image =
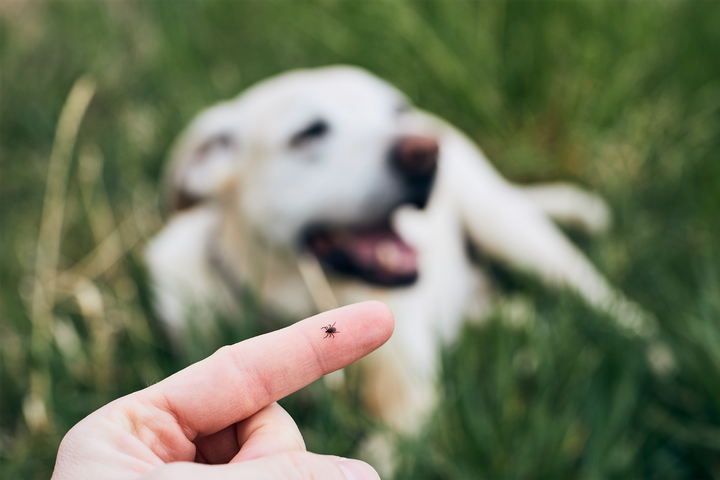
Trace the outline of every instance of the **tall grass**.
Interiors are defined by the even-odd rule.
[[[443,351],[442,404],[421,439],[404,441],[398,455],[398,478],[720,478],[720,63],[720,4],[712,2],[329,1],[29,2],[7,0],[0,5],[0,57],[1,263],[0,466],[3,478],[49,478],[60,439],[73,424],[108,401],[157,381],[224,344],[277,327],[284,321],[267,314],[248,294],[246,311],[228,329],[184,356],[173,355],[151,309],[142,258],[143,243],[162,226],[156,187],[169,144],[197,111],[273,74],[292,68],[339,63],[358,64],[393,82],[419,106],[445,117],[476,139],[504,175],[517,182],[573,180],[603,194],[614,208],[615,224],[609,235],[591,240],[569,232],[612,282],[658,317],[663,341],[675,351],[676,369],[660,377],[649,370],[642,343],[617,331],[608,320],[569,295],[543,290],[534,280],[492,265],[507,302],[485,324],[464,327],[457,345]],[[283,404],[297,420],[312,451],[351,456],[371,429],[379,428],[360,406],[356,391],[333,394],[319,382],[288,398]]]

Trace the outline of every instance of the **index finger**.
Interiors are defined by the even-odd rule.
[[[222,348],[208,358],[189,367],[146,390],[149,400],[175,416],[188,439],[211,434],[246,418],[268,405],[311,383],[326,374],[344,367],[375,350],[389,339],[395,326],[390,308],[380,302],[364,302],[322,313],[299,322],[283,329]],[[323,327],[334,323],[339,333],[327,338]]]

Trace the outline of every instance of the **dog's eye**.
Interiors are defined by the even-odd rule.
[[[201,145],[198,149],[198,154],[203,157],[214,151],[219,150],[228,150],[234,146],[234,141],[231,135],[227,133],[223,133],[215,136],[211,138]]]
[[[324,136],[329,132],[329,126],[324,120],[318,120],[313,122],[308,126],[293,136],[289,144],[294,147],[299,147]]]
[[[395,115],[400,116],[408,113],[412,110],[412,106],[407,102],[402,102],[396,105],[395,110]]]

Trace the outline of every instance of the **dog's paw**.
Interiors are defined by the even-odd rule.
[[[540,210],[559,224],[577,228],[589,235],[597,235],[607,231],[612,222],[611,212],[606,202],[602,197],[571,184],[562,183],[522,187],[524,193]]]

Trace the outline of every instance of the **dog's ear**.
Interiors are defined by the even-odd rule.
[[[215,106],[199,115],[181,135],[174,146],[165,179],[165,208],[170,211],[182,210],[216,197],[233,186],[236,180],[239,149],[236,110],[231,102]]]

